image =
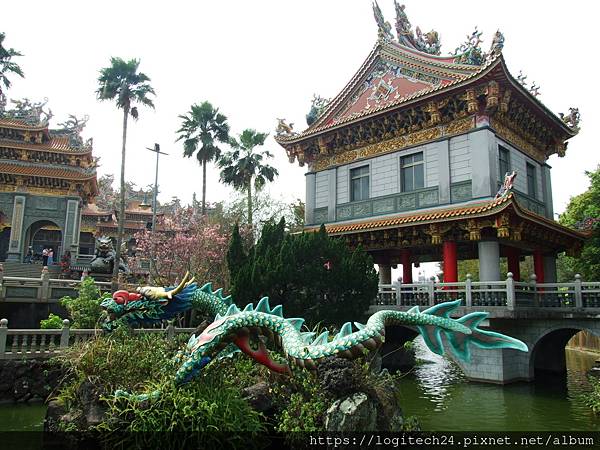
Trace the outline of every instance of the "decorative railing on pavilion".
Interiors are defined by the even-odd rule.
[[[574,282],[564,283],[537,283],[534,274],[529,282],[520,282],[514,281],[512,273],[508,273],[506,280],[492,282],[488,281],[472,281],[468,274],[466,281],[445,283],[432,280],[420,283],[406,284],[380,284],[378,294],[372,306],[388,306],[392,305],[405,307],[416,306],[428,307],[443,302],[459,299],[463,299],[463,306],[470,307],[497,307],[512,310],[523,307],[554,308],[571,308],[575,309],[590,308],[600,308],[600,282],[583,282],[580,275],[576,275]]]
[[[8,329],[8,320],[3,318],[0,322],[0,359],[24,359],[47,358],[57,355],[65,348],[103,334],[101,329],[71,329],[69,319],[63,320],[63,329]],[[185,333],[189,335],[196,329],[192,328],[176,328],[172,323],[165,328],[139,329],[132,331],[136,333],[148,333],[163,334],[168,339],[174,339],[177,334]]]

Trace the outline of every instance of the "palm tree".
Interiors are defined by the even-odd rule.
[[[123,110],[122,150],[121,163],[120,196],[116,258],[114,265],[113,276],[114,281],[118,278],[119,264],[121,253],[121,245],[123,241],[123,235],[125,215],[125,196],[126,188],[125,177],[126,143],[128,118],[130,114],[134,120],[138,120],[138,112],[137,107],[133,106],[136,102],[154,109],[153,101],[149,98],[150,94],[155,95],[154,89],[149,83],[150,79],[146,74],[137,71],[140,63],[137,58],[126,61],[120,58],[111,57],[111,66],[100,69],[100,75],[98,79],[99,87],[96,92],[98,100],[115,100],[118,108]]]
[[[227,123],[227,117],[219,112],[218,108],[214,108],[209,102],[205,101],[201,105],[193,104],[188,114],[179,116],[182,120],[181,128],[176,132],[180,134],[177,141],[184,139],[184,157],[190,157],[196,152],[196,157],[203,169],[202,200],[202,215],[206,215],[206,169],[207,163],[220,158],[221,150],[216,144],[218,142],[227,143],[229,138],[229,126]]]
[[[260,190],[265,185],[267,181],[272,182],[279,172],[273,167],[262,163],[264,159],[274,157],[269,151],[265,150],[258,152],[254,151],[255,147],[263,145],[269,133],[261,133],[251,129],[246,129],[239,136],[239,141],[234,138],[230,138],[230,146],[234,149],[220,159],[219,165],[222,169],[220,176],[222,182],[231,185],[237,190],[247,192],[248,224],[252,227],[252,187],[253,183],[256,190]]]
[[[12,74],[17,75],[23,78],[24,75],[19,65],[11,61],[12,57],[23,55],[21,53],[11,48],[7,49],[2,45],[5,38],[5,34],[0,31],[0,98],[2,98],[4,94],[1,86],[4,85],[6,89],[10,89],[11,83],[6,74]]]

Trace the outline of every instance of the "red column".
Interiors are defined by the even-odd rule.
[[[536,283],[544,283],[544,272],[543,255],[541,250],[535,250],[533,254],[534,262],[534,269],[536,277]]]
[[[413,282],[412,277],[412,270],[411,253],[409,249],[402,249],[400,257],[401,257],[401,262],[403,270],[403,283],[407,284],[411,284]]]
[[[457,246],[455,241],[444,241],[443,246],[443,254],[444,268],[443,270],[444,282],[458,282],[457,250]]]
[[[521,276],[520,275],[520,266],[519,262],[520,254],[520,250],[514,247],[507,246],[506,248],[508,271],[513,274],[513,279],[516,281],[520,281]]]

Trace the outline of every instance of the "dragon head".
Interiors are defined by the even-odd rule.
[[[108,316],[102,327],[107,331],[111,331],[121,324],[131,326],[154,323],[173,318],[180,312],[190,308],[191,302],[191,295],[196,288],[193,278],[189,280],[189,272],[184,277],[178,286],[169,288],[150,286],[137,287],[136,292],[130,292],[123,290],[119,290],[113,293],[112,297],[105,300],[100,304]]]

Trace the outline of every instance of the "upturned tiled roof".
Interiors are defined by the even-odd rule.
[[[95,179],[96,175],[95,169],[90,170],[43,165],[29,162],[25,164],[10,161],[0,161],[0,173],[5,173],[13,175],[35,176],[73,180],[84,180]]]
[[[541,216],[519,206],[512,191],[508,195],[495,199],[449,208],[428,210],[412,213],[391,216],[381,219],[359,221],[348,223],[326,225],[327,234],[342,234],[365,231],[372,231],[389,228],[435,223],[486,216],[498,213],[512,206],[517,214],[524,218],[536,221],[579,239],[585,239],[588,235],[562,225],[545,217]],[[304,231],[316,231],[319,227],[306,227]]]

